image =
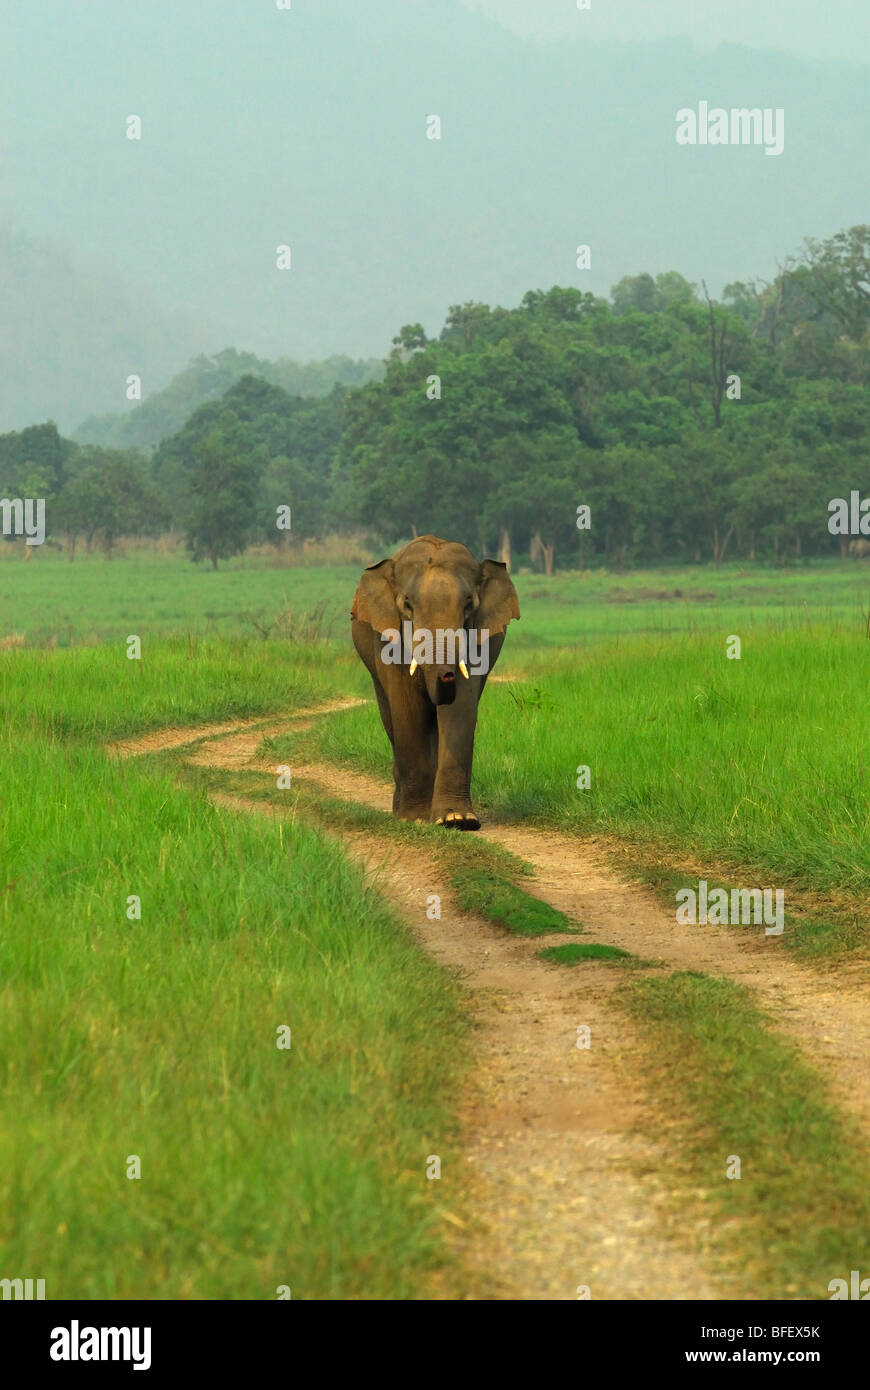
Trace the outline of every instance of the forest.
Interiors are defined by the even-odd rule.
[[[626,276],[604,300],[573,286],[528,291],[514,309],[473,302],[451,306],[437,338],[417,323],[402,326],[384,363],[269,364],[234,350],[194,361],[169,389],[120,417],[90,423],[67,440],[50,421],[0,436],[0,495],[46,498],[48,543],[63,544],[72,560],[96,546],[110,553],[123,537],[183,531],[193,559],[218,562],[259,542],[287,548],[334,533],[363,534],[384,547],[427,531],[461,540],[481,555],[524,556],[534,568],[713,563],[735,558],[785,564],[821,555],[859,553],[853,533],[832,534],[827,524],[831,500],[870,495],[867,386],[870,368],[870,225],[859,225],[821,241],[807,240],[770,281],[729,284],[718,301],[676,272]]]

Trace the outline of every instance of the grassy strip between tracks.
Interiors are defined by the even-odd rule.
[[[304,799],[287,800],[287,794],[276,790],[272,775],[247,769],[241,772],[186,767],[185,772],[203,786],[262,803],[280,811],[299,812],[336,829],[366,830],[433,857],[448,878],[459,907],[517,935],[531,937],[583,932],[582,925],[521,887],[517,880],[531,873],[530,867],[510,853],[467,832],[447,831],[433,825],[396,821],[393,815],[329,796],[311,784],[306,784]]]

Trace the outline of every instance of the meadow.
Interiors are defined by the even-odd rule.
[[[158,634],[287,635],[269,626],[289,612],[296,617],[297,629],[289,635],[328,637],[344,646],[349,606],[363,565],[285,566],[269,556],[248,554],[222,564],[218,571],[192,564],[181,546],[164,549],[137,543],[108,561],[99,551],[70,563],[59,550],[45,549],[23,564],[19,546],[0,546],[0,642],[64,646],[110,641],[129,632]],[[523,616],[511,631],[510,652],[534,662],[543,647],[576,646],[635,634],[662,635],[738,629],[733,624],[797,627],[813,621],[827,625],[866,626],[870,610],[870,563],[816,561],[796,567],[690,566],[619,572],[565,569],[549,577],[520,570],[514,574]],[[316,618],[316,630],[299,627],[306,616]]]
[[[254,822],[216,808],[153,761],[118,762],[100,744],[108,736],[196,715],[233,715],[280,703],[285,708],[323,693],[322,681],[294,672],[289,660],[267,680],[263,649],[223,648],[219,666],[171,642],[135,664],[112,650],[4,653],[2,755],[6,769],[0,819],[5,891],[0,896],[0,1015],[4,1124],[0,1140],[0,1226],[3,1270],[40,1270],[51,1298],[274,1298],[282,1285],[301,1298],[419,1296],[444,1263],[437,1204],[421,1175],[431,1147],[448,1156],[464,1022],[452,981],[423,954],[333,842],[311,827]],[[278,1049],[279,1028],[290,1027],[289,1047]],[[140,1160],[141,1178],[127,1176],[132,1159]]]
[[[6,1124],[0,1137],[0,1247],[4,1272],[48,1278],[49,1297],[272,1298],[283,1284],[297,1297],[423,1298],[463,1287],[443,1238],[444,1198],[423,1176],[427,1154],[455,1152],[457,1098],[468,1059],[462,989],[428,957],[328,835],[307,821],[244,818],[220,808],[160,754],[121,763],[105,750],[108,740],[152,729],[300,709],[338,695],[369,695],[368,681],[343,627],[359,568],[276,569],[249,557],[210,573],[177,554],[141,550],[69,563],[52,553],[0,565],[0,753],[3,757],[0,1040]],[[485,814],[613,838],[642,870],[668,853],[814,895],[824,906],[810,925],[827,951],[866,950],[870,847],[868,715],[870,568],[819,563],[791,571],[732,569],[516,576],[522,611],[484,701],[475,769],[477,801]],[[388,746],[371,702],[300,734],[292,747],[389,777]],[[126,659],[128,634],[142,637],[142,659]],[[741,660],[726,658],[726,638],[741,637]],[[292,1027],[291,1049],[275,1046],[280,1026]],[[579,765],[592,772],[588,791],[575,785]],[[141,1180],[126,1176],[132,1155],[141,1159]],[[131,896],[141,899],[141,919],[127,917]]]
[[[862,632],[816,625],[794,628],[745,628],[741,659],[726,657],[726,634],[663,639],[638,636],[548,657],[522,680],[490,684],[485,695],[475,760],[476,797],[481,810],[507,822],[525,820],[582,833],[606,833],[624,837],[639,851],[672,847],[701,859],[776,877],[776,884],[823,890],[838,889],[861,900],[870,889],[870,717],[867,698],[870,646]],[[390,777],[389,749],[371,710],[344,711],[312,735],[320,753]],[[579,769],[588,769],[589,788],[577,789]]]

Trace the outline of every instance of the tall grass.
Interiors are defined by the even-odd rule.
[[[675,639],[635,639],[542,660],[529,683],[488,685],[482,701],[474,771],[474,795],[479,807],[506,820],[527,819],[584,832],[609,831],[754,868],[809,888],[841,888],[860,896],[870,888],[870,644],[855,630],[806,627],[793,631],[744,630],[741,660],[726,659],[725,634]],[[346,758],[389,777],[388,745],[373,707],[341,713],[315,732],[322,753],[340,762]],[[591,788],[577,790],[577,768],[590,768]]]
[[[425,1158],[436,1152],[450,1169],[454,1094],[463,1029],[455,988],[443,971],[420,952],[332,842],[310,828],[221,812],[150,764],[115,762],[85,743],[68,746],[7,725],[0,737],[5,779],[0,811],[3,863],[0,903],[0,1064],[4,1121],[0,1134],[0,1260],[4,1275],[45,1278],[48,1298],[275,1298],[278,1285],[290,1285],[293,1298],[405,1298],[425,1295],[430,1275],[445,1267],[437,1184],[425,1181]],[[280,1025],[291,1027],[290,1050],[275,1046]],[[141,920],[127,920],[130,896],[141,897]],[[141,1179],[126,1176],[132,1155],[141,1160]]]
[[[324,634],[336,633],[344,642],[350,604],[366,558],[349,563],[276,570],[274,555],[250,553],[221,564],[219,571],[193,564],[184,552],[138,545],[108,561],[98,553],[70,564],[60,553],[44,548],[23,564],[18,547],[0,545],[0,645],[18,643],[66,646],[121,641],[131,632],[152,640],[157,634],[256,636],[282,613],[321,614]],[[688,565],[656,570],[619,572],[563,570],[552,576],[513,572],[523,619],[512,626],[503,661],[533,662],[544,648],[598,643],[617,635],[643,632],[662,635],[703,631],[740,631],[734,624],[765,623],[789,628],[809,621],[857,625],[870,609],[870,564],[830,560],[790,569],[731,564],[719,569]]]
[[[364,691],[368,677],[353,654],[310,641],[265,642],[255,638],[154,638],[143,642],[141,659],[127,659],[125,640],[93,648],[75,648],[55,651],[33,648],[0,652],[0,707],[15,724],[62,736],[102,737],[164,726],[244,717],[326,699],[343,690]]]

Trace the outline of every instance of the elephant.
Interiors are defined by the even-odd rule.
[[[870,557],[870,540],[862,539],[853,539],[849,545],[849,553],[856,558],[865,558]]]
[[[504,564],[488,558],[479,563],[466,546],[425,534],[412,540],[392,556],[368,567],[360,578],[351,609],[352,641],[371,676],[382,722],[393,750],[393,815],[400,820],[432,821],[448,829],[479,830],[480,821],[471,803],[471,771],[479,702],[490,670],[501,651],[509,621],[520,617],[517,595]]]

